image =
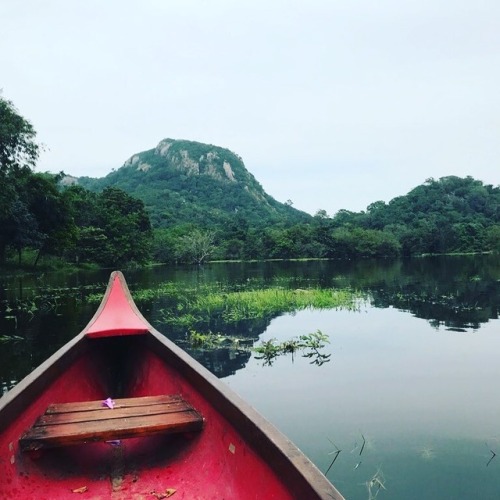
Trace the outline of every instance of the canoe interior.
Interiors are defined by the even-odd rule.
[[[110,284],[100,307],[86,329],[35,370],[0,400],[0,498],[10,499],[42,497],[53,499],[72,498],[80,494],[93,499],[143,499],[166,498],[166,492],[175,491],[175,499],[315,499],[320,498],[342,500],[342,496],[305,456],[269,423],[214,376],[147,323],[133,303],[122,273],[111,274]],[[19,439],[49,408],[64,408],[64,404],[122,398],[138,398],[177,394],[203,416],[203,427],[197,426],[196,431],[135,437],[123,440],[117,445],[104,442],[65,445],[24,452],[20,450]],[[124,337],[116,327],[124,317],[133,328],[124,328]]]
[[[76,494],[71,491],[86,487],[89,498],[156,498],[151,492],[160,494],[171,488],[176,489],[175,498],[294,498],[287,486],[277,479],[271,468],[243,441],[230,423],[222,417],[188,381],[149,348],[147,336],[129,336],[116,338],[82,339],[88,345],[84,352],[35,399],[1,434],[0,489],[3,498],[31,498],[34,491],[47,498],[66,498]],[[144,437],[125,440],[118,447],[103,442],[49,449],[33,454],[19,452],[18,439],[51,404],[113,398],[154,396],[163,394],[180,394],[204,415],[206,424],[200,433]]]

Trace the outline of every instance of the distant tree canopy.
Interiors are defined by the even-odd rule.
[[[235,215],[230,222],[222,225],[205,225],[203,229],[216,231],[216,244],[211,258],[234,259],[344,258],[389,257],[443,253],[500,251],[500,188],[487,185],[470,177],[462,178],[451,176],[437,180],[430,179],[404,196],[397,197],[388,203],[377,201],[369,205],[366,211],[356,212],[341,210],[330,218],[325,210],[320,210],[306,221],[293,223],[287,220],[264,227],[254,225],[240,214]],[[169,241],[172,249],[180,238],[176,224],[161,230],[162,241]],[[174,261],[174,250],[165,256],[167,262]],[[161,260],[157,245],[154,255]]]
[[[430,253],[487,251],[494,249],[491,244],[490,233],[496,231],[500,223],[500,188],[487,185],[469,176],[465,178],[450,176],[438,180],[430,179],[407,194],[391,200],[388,204],[377,202],[369,206],[367,213],[359,217],[358,226],[380,230],[391,233],[399,240],[403,254],[408,255]]]
[[[10,173],[14,170],[30,168],[34,167],[38,158],[40,146],[35,141],[36,133],[31,123],[21,116],[16,109],[11,101],[6,100],[0,94],[0,174],[4,175]]]
[[[149,218],[145,210],[143,202],[116,188],[107,188],[100,193],[93,193],[78,186],[73,186],[63,191],[63,195],[70,201],[71,213],[76,226],[76,238],[70,254],[77,262],[92,262],[107,266],[122,266],[132,262],[143,263],[149,260],[153,235]]]
[[[0,96],[0,263],[4,263],[8,249],[16,252],[20,264],[23,250],[33,250],[37,253],[33,264],[36,265],[41,255],[53,255],[65,259],[92,262],[104,265],[122,265],[132,262],[144,262],[149,260],[152,234],[149,218],[141,201],[116,188],[108,188],[98,195],[80,188],[60,189],[59,181],[63,175],[42,174],[33,172],[39,153],[39,145],[35,142],[36,132],[30,123],[19,115],[13,104]]]
[[[36,134],[31,124],[20,115],[12,103],[0,96],[0,228],[0,262],[4,262],[6,250],[9,245],[18,250],[23,245],[29,242],[38,245],[41,241],[42,235],[37,232],[37,223],[33,215],[29,213],[26,200],[23,200],[22,189],[26,177],[36,162],[39,152],[39,147],[35,140]]]

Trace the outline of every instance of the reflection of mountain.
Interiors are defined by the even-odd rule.
[[[246,350],[240,350],[225,347],[227,348],[217,348],[208,350],[202,349],[197,349],[185,348],[186,351],[194,358],[219,378],[223,378],[235,374],[237,370],[244,368],[251,355],[250,351]]]

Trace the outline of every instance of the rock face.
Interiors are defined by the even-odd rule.
[[[230,151],[219,147],[199,143],[192,141],[179,141],[167,138],[161,141],[153,151],[153,155],[164,160],[165,166],[179,171],[189,176],[206,175],[221,181],[237,182],[235,171],[233,168],[237,164],[244,168],[242,160],[236,155]],[[139,153],[134,155],[125,162],[124,167],[133,167],[144,172],[148,171],[153,165],[149,163],[142,158],[143,154]],[[248,175],[243,177],[242,181],[247,180]]]
[[[264,226],[278,222],[291,222],[307,220],[308,215],[298,211],[277,201],[267,194],[255,178],[246,168],[240,156],[227,149],[212,145],[191,141],[166,138],[159,142],[155,148],[132,155],[120,168],[101,179],[79,178],[78,182],[84,187],[97,191],[107,187],[119,188],[134,196],[143,200],[152,217],[153,226],[163,227],[183,223],[193,223],[210,226],[218,225],[225,226],[233,220],[237,213],[239,220],[245,220],[254,225],[258,224]]]

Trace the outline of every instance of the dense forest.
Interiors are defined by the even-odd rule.
[[[32,265],[37,265],[41,257],[52,256],[74,263],[88,262],[105,266],[119,266],[134,262],[145,262],[150,259],[153,234],[148,214],[145,210],[143,202],[118,189],[108,188],[97,194],[77,186],[61,188],[60,180],[65,176],[42,173],[35,173],[34,169],[41,149],[35,141],[36,132],[30,122],[19,115],[13,103],[0,97],[0,208],[0,264],[4,264],[9,256],[21,265],[23,253],[28,254]]]
[[[164,140],[154,149],[135,155],[120,168],[102,179],[72,178],[63,173],[57,175],[34,172],[41,149],[32,124],[19,114],[13,103],[0,97],[0,264],[11,263],[36,265],[48,257],[79,265],[122,266],[155,262],[176,262],[199,263],[209,259],[260,259],[394,257],[442,253],[500,251],[500,189],[470,177],[462,178],[453,176],[428,180],[408,193],[388,202],[376,201],[361,212],[342,210],[331,216],[323,209],[312,216],[294,209],[290,203],[281,204],[268,195],[245,167],[240,157],[225,149],[190,141]]]

